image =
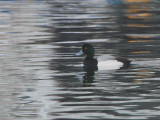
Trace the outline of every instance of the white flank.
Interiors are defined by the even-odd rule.
[[[119,62],[116,60],[109,60],[105,61],[99,61],[98,64],[98,70],[111,70],[118,69],[123,66],[123,63]]]

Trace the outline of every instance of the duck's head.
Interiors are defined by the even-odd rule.
[[[82,48],[80,52],[75,54],[78,56],[79,56],[83,54],[87,55],[86,56],[86,58],[92,59],[94,56],[94,49],[92,45],[87,43],[84,43],[82,46]]]

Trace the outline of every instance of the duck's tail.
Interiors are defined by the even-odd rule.
[[[116,60],[123,63],[123,66],[127,67],[125,66],[130,66],[131,60],[125,59],[127,58],[119,57],[117,58],[116,59]]]

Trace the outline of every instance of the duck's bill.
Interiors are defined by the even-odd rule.
[[[79,56],[83,54],[83,53],[84,52],[82,50],[74,55]]]

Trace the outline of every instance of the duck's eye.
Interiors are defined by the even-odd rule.
[[[87,47],[83,48],[86,50],[89,48]]]

